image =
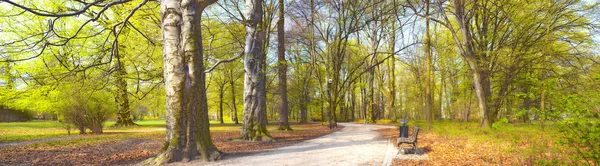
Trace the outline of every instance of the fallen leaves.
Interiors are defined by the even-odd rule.
[[[484,141],[474,140],[467,137],[451,137],[442,135],[422,129],[418,136],[418,147],[424,149],[431,160],[401,160],[397,159],[393,161],[393,165],[537,165],[540,161],[563,159],[566,161],[568,151],[565,148],[563,153],[555,151],[557,147],[552,147],[553,142],[545,142],[537,141],[533,137],[532,140],[523,140],[515,141],[508,138],[504,141]],[[388,138],[392,138],[396,143],[399,133],[398,129],[381,129],[376,131]],[[545,136],[538,136],[543,138]]]
[[[81,139],[64,141],[50,142],[27,146],[20,146],[0,148],[0,163],[11,165],[25,164],[42,165],[123,165],[138,163],[159,153],[162,147],[164,140],[164,132],[153,132],[151,133],[128,133],[93,135],[87,135]],[[293,125],[294,131],[284,131],[270,130],[270,134],[278,140],[275,142],[263,142],[237,141],[231,140],[239,137],[239,130],[235,128],[228,130],[211,130],[211,136],[216,147],[223,152],[242,155],[280,147],[287,146],[303,141],[331,133],[340,129],[329,130],[328,128],[319,124],[305,124],[301,125]]]

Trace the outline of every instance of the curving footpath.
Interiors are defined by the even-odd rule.
[[[261,166],[268,165],[299,165],[303,166],[342,165],[346,166],[353,165],[390,165],[391,159],[397,152],[389,140],[384,138],[374,130],[384,128],[394,128],[390,126],[369,125],[365,124],[339,123],[345,129],[314,139],[308,140],[298,144],[269,151],[241,157],[226,158],[220,161],[207,163],[203,162],[179,163],[185,165],[242,165],[246,166],[251,165]]]

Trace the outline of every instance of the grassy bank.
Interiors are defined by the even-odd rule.
[[[426,161],[416,161],[398,160],[394,161],[395,165],[417,164],[438,165],[487,165],[491,164],[510,165],[578,164],[578,161],[573,161],[568,157],[571,155],[577,155],[575,151],[567,146],[554,143],[562,137],[561,133],[551,125],[546,126],[543,131],[539,124],[503,124],[499,125],[494,129],[480,127],[479,123],[475,122],[465,122],[435,121],[432,125],[425,121],[410,121],[408,124],[412,130],[412,126],[418,126],[422,129],[419,135],[419,147],[425,150],[430,159]],[[378,131],[391,138],[397,138],[398,134],[398,128]],[[390,124],[398,126],[400,124]]]

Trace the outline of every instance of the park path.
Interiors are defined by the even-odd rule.
[[[342,165],[346,166],[357,165],[389,165],[396,152],[390,140],[386,139],[374,130],[385,128],[394,128],[391,126],[385,126],[361,124],[343,123],[338,124],[344,126],[342,130],[317,138],[309,140],[290,146],[242,157],[226,157],[220,161],[210,163],[202,162],[180,163],[175,165],[258,165],[262,166],[267,165],[300,165],[304,166],[319,165]]]

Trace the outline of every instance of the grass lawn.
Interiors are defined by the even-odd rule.
[[[63,137],[69,134],[62,124],[56,121],[31,121],[29,122],[20,122],[0,123],[0,143],[20,141],[25,141],[59,137]],[[106,122],[104,132],[108,133],[119,132],[137,132],[142,131],[146,132],[155,131],[163,131],[165,127],[166,123],[164,120],[153,120],[149,121],[136,121],[135,123],[139,125],[134,127],[112,127],[116,122]],[[221,130],[221,131],[238,129],[240,127],[232,122],[227,122],[223,125],[220,125],[218,121],[210,121],[211,125],[211,130]],[[76,129],[71,129],[71,135],[79,135]]]
[[[5,142],[32,140],[47,138],[56,137],[67,136],[67,131],[63,128],[61,124],[55,121],[33,121],[31,122],[18,122],[4,123],[0,123],[0,143]]]

